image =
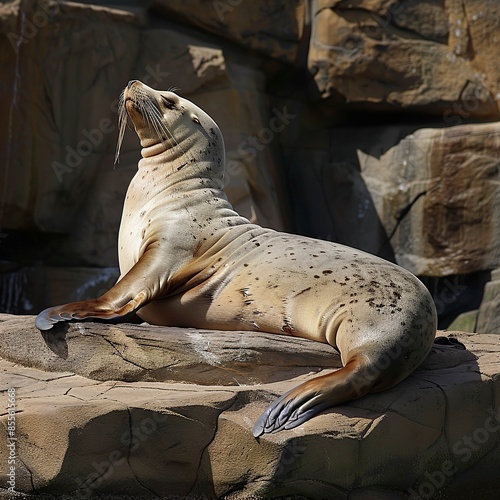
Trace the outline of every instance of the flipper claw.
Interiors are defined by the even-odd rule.
[[[53,318],[50,313],[53,308],[48,308],[39,313],[35,320],[35,325],[39,330],[44,331],[51,329],[58,321],[58,319]]]
[[[253,430],[253,434],[256,438],[265,433],[274,433],[282,430],[295,428],[323,410],[331,405],[325,402],[314,404],[310,404],[319,397],[315,392],[309,396],[305,393],[297,392],[299,388],[296,388],[277,399],[272,405],[267,408],[254,424]]]

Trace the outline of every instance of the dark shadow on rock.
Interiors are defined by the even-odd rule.
[[[298,233],[309,237],[332,241],[353,247],[381,257],[395,263],[395,256],[388,236],[377,212],[371,195],[362,176],[358,162],[340,161],[332,162],[329,156],[311,158],[311,151],[307,149],[293,151],[287,171],[290,191],[295,202],[293,206],[296,229]]]
[[[59,357],[63,359],[68,359],[68,346],[66,338],[67,333],[69,329],[69,324],[65,323],[60,323],[55,325],[52,329],[45,331],[40,332],[48,348],[53,352]]]
[[[60,470],[49,486],[39,491],[45,493],[55,492],[75,498],[104,497],[113,490],[113,498],[145,499],[150,498],[215,498],[210,462],[203,457],[216,429],[216,421],[219,411],[215,409],[207,409],[205,425],[201,425],[197,419],[192,417],[198,415],[196,406],[184,408],[178,414],[175,408],[170,408],[167,414],[141,407],[119,408],[102,406],[102,412],[88,420],[82,418],[83,425],[79,428],[70,429],[67,446]],[[201,496],[189,495],[192,488],[198,489]],[[88,402],[82,405],[82,414],[87,411]],[[205,480],[198,480],[199,475]]]
[[[491,272],[487,270],[467,274],[457,275],[450,275],[442,277],[427,277],[423,276],[419,277],[431,294],[435,303],[438,314],[438,329],[447,329],[455,319],[462,313],[475,310],[479,308],[483,299],[485,286],[491,279]]]
[[[457,349],[466,350],[465,345],[452,336],[438,336],[434,341],[434,347],[441,348],[452,348]]]

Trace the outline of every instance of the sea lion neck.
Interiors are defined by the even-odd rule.
[[[158,143],[150,145],[145,145],[141,150],[141,154],[142,158],[149,158],[163,153],[167,151],[167,146],[162,142],[158,142]]]
[[[164,182],[171,186],[180,182],[184,183],[190,183],[193,190],[200,188],[212,188],[220,190],[223,188],[223,165],[220,166],[214,163],[207,158],[198,158],[184,153],[177,147],[169,148],[158,144],[148,148],[143,148],[142,153],[142,158],[138,164],[138,171],[143,173],[142,175],[162,176]],[[154,154],[156,150],[158,154]],[[216,172],[220,169],[220,173]]]

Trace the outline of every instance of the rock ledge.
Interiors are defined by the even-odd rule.
[[[134,498],[158,497],[219,498],[268,498],[289,497],[315,499],[439,499],[492,498],[500,494],[500,446],[500,358],[497,335],[452,332],[467,347],[466,351],[435,346],[423,366],[397,387],[329,410],[296,429],[254,439],[251,425],[272,399],[307,379],[341,366],[339,358],[330,347],[302,339],[245,332],[222,332],[123,324],[76,323],[43,336],[35,329],[33,316],[0,315],[1,423],[6,432],[8,423],[7,396],[15,389],[16,419],[16,490],[25,494],[68,495],[72,498],[87,498],[91,495],[123,495]],[[0,447],[0,496],[8,497],[8,447]]]

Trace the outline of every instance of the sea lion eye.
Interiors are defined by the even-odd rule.
[[[166,98],[168,97],[161,95],[163,96],[161,96],[165,104],[168,109],[176,109],[176,104],[172,99]]]

